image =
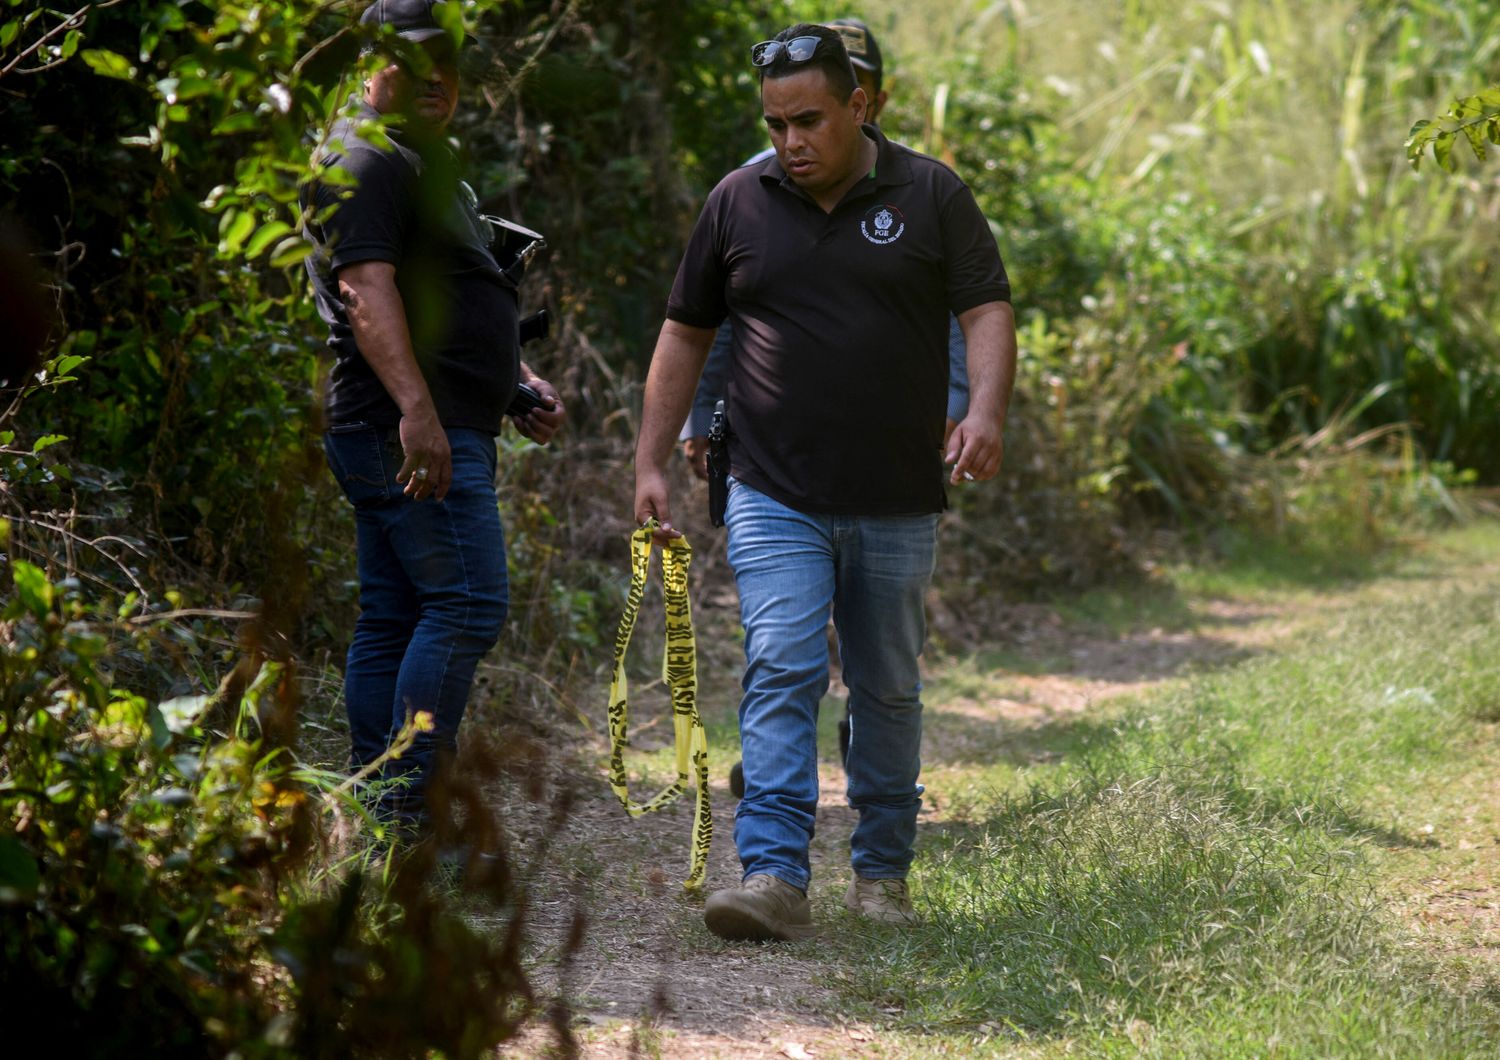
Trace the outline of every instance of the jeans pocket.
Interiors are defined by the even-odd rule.
[[[350,502],[357,507],[391,501],[395,487],[385,453],[384,439],[386,431],[368,424],[358,423],[333,426],[324,434],[324,446],[330,467]]]

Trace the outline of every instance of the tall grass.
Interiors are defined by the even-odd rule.
[[[1023,316],[1041,311],[1070,340],[1111,296],[1153,326],[1136,358],[1144,375],[1182,343],[1180,381],[1164,393],[1169,416],[1156,419],[1174,449],[1217,430],[1252,450],[1315,431],[1382,383],[1381,398],[1362,409],[1359,427],[1408,422],[1426,457],[1500,475],[1500,369],[1494,356],[1500,292],[1490,276],[1500,249],[1500,183],[1492,168],[1469,168],[1456,178],[1410,171],[1400,147],[1413,120],[1496,78],[1500,9],[1477,0],[1456,3],[1256,0],[1144,0],[1106,5],[1077,0],[872,3],[865,8],[884,35],[897,99],[919,97],[893,116],[909,139],[953,157],[1001,227]],[[1018,85],[1002,102],[1033,119],[1024,136],[1012,136],[981,90],[1008,82]],[[1161,482],[1176,491],[1202,467],[1176,474],[1152,464]],[[942,99],[940,137],[932,105]]]

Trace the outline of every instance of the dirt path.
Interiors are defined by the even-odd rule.
[[[779,1057],[884,1055],[874,1029],[844,1018],[816,941],[782,946],[729,946],[709,934],[701,923],[701,900],[684,896],[679,885],[686,869],[686,807],[630,822],[598,777],[575,777],[568,783],[578,800],[535,886],[544,899],[535,919],[535,977],[542,992],[571,999],[580,1046],[587,1057]],[[993,695],[995,671],[988,670],[972,683],[926,695],[929,718],[923,759],[950,763],[994,760],[993,733],[1024,740],[1025,733],[1196,671],[1228,665],[1294,634],[1295,624],[1285,608],[1218,601],[1193,604],[1190,628],[1119,633],[1067,625],[1049,607],[1018,607],[995,641],[1018,665],[1002,672],[1003,695]],[[810,892],[816,921],[836,924],[847,874],[847,839],[855,818],[842,798],[842,775],[836,763],[825,762],[812,858],[815,878]],[[734,801],[726,786],[727,765],[716,765],[713,798],[715,837],[709,864],[709,890],[730,884],[740,875],[732,841]],[[562,946],[577,907],[593,911],[581,950],[570,960],[561,960]],[[537,1027],[505,1050],[511,1055],[548,1055],[550,1033]],[[736,672],[705,678],[705,696],[732,701]],[[924,824],[944,819],[944,795],[935,789],[923,809]],[[935,670],[960,665],[953,660],[938,660]]]

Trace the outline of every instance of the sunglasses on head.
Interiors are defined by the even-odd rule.
[[[752,66],[763,67],[770,65],[785,53],[789,62],[798,63],[812,59],[821,41],[820,37],[808,35],[791,38],[786,41],[768,40],[752,46],[751,57]]]

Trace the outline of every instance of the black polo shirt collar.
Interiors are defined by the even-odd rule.
[[[876,142],[877,150],[873,182],[868,174],[855,184],[845,196],[845,201],[857,195],[883,187],[911,183],[913,179],[910,161],[905,151],[887,138],[876,124],[866,123],[861,127],[864,134]],[[811,202],[811,197],[789,177],[779,163],[779,157],[773,152],[760,169],[759,177],[763,184],[776,184]]]

